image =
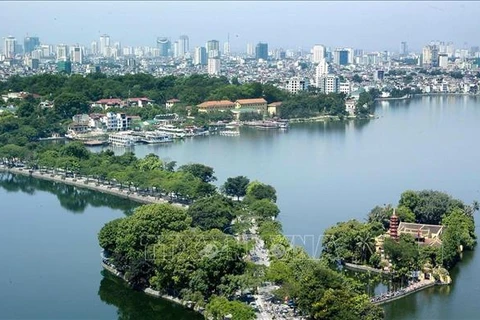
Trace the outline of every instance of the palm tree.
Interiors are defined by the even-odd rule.
[[[374,246],[375,245],[373,236],[372,235],[370,230],[362,230],[357,236],[357,246],[361,253],[361,259],[363,263],[366,263],[366,253],[369,252],[371,256],[372,255]]]

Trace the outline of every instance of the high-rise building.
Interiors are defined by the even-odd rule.
[[[447,68],[448,64],[448,55],[445,53],[443,53],[438,55],[438,66],[441,68]]]
[[[339,93],[340,81],[338,76],[332,74],[328,74],[320,78],[320,80],[318,84],[317,82],[317,86],[320,90],[320,92],[328,94],[331,93]]]
[[[339,65],[347,65],[349,62],[349,50],[345,49],[336,49],[333,54],[333,63]]]
[[[260,59],[267,60],[268,58],[268,45],[269,44],[260,42],[256,45],[255,50],[255,57],[256,59]]]
[[[179,42],[177,41],[175,41],[173,45],[173,57],[176,58],[180,57],[179,48]]]
[[[4,43],[4,53],[6,58],[14,58],[16,53],[15,49],[16,47],[17,42],[16,38],[12,36],[9,36],[5,38]]]
[[[329,74],[329,67],[327,61],[326,63],[326,59],[322,59],[318,64],[316,67],[316,70],[315,83],[318,88],[321,82],[321,78]]]
[[[223,54],[226,55],[230,55],[230,44],[229,42],[225,42],[223,46]]]
[[[83,48],[81,47],[78,44],[72,47],[71,48],[70,55],[73,63],[76,63],[83,64]]]
[[[402,43],[401,41],[400,51],[400,55],[403,56],[407,56],[408,54],[408,47],[407,42],[403,41]]]
[[[56,48],[56,58],[57,62],[60,61],[66,61],[68,56],[68,49],[67,45],[63,44],[59,44]]]
[[[25,37],[24,40],[24,50],[25,54],[29,54],[39,46],[40,46],[40,44],[39,37]]]
[[[309,84],[309,80],[306,78],[296,77],[294,77],[286,81],[285,85],[285,89],[291,93],[295,94],[299,91],[304,91],[308,89]]]
[[[178,46],[178,57],[182,57],[185,56],[185,53],[189,52],[189,37],[185,35],[181,35],[179,38],[178,42],[177,40]]]
[[[206,44],[206,48],[208,57],[211,58],[219,57],[220,55],[220,48],[219,41],[217,40],[208,40]]]
[[[439,50],[437,45],[428,45],[423,48],[422,53],[422,63],[425,67],[427,65],[433,67],[437,67],[438,65],[438,60]]]
[[[92,41],[91,46],[91,54],[94,55],[98,55],[99,51],[98,49],[98,45],[97,41]]]
[[[171,43],[169,39],[165,37],[158,37],[157,40],[157,47],[160,51],[160,56],[163,57],[167,57],[170,55],[171,47]]]
[[[208,67],[207,67],[209,76],[210,75],[218,75],[220,72],[220,59],[218,58],[208,58]]]
[[[374,81],[382,81],[384,78],[384,72],[385,74],[384,70],[375,70],[374,75]]]
[[[72,67],[71,66],[71,61],[67,59],[67,60],[58,61],[57,64],[57,70],[60,74],[61,73],[71,74]]]
[[[249,43],[248,45],[247,43],[247,55],[250,56],[254,56],[255,54],[255,48],[253,44]]]
[[[194,61],[194,65],[206,65],[207,63],[207,52],[205,47],[197,47],[195,48]]]
[[[100,36],[100,43],[99,50],[101,55],[105,56],[109,56],[108,52],[109,53],[107,48],[110,48],[110,36],[105,34],[104,34]]]
[[[318,63],[323,59],[325,59],[326,54],[326,50],[325,46],[317,44],[317,45],[314,46],[312,50],[312,62],[314,63]]]

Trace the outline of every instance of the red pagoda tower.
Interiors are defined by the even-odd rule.
[[[390,238],[395,239],[393,240],[398,240],[398,233],[399,219],[397,215],[396,217],[395,208],[392,215],[390,218],[390,223],[389,232]]]

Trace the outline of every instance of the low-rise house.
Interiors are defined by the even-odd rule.
[[[117,98],[111,98],[109,99],[101,99],[95,102],[90,106],[93,107],[100,107],[106,110],[112,107],[122,107],[124,106],[124,102],[121,99]]]
[[[357,100],[350,98],[345,101],[345,109],[347,113],[351,116],[355,114],[356,107],[357,101]]]
[[[152,105],[154,101],[146,97],[141,97],[137,98],[131,98],[127,99],[127,105],[133,107],[144,107],[148,105]]]
[[[198,105],[197,105],[199,113],[200,112],[204,112],[225,111],[231,111],[236,108],[236,104],[228,100],[220,100],[216,101],[206,101]]]
[[[267,105],[267,111],[270,116],[277,116],[279,114],[279,110],[282,104],[282,102],[273,102]]]
[[[168,100],[167,100],[165,105],[167,110],[169,110],[175,106],[177,104],[181,102],[179,99],[170,99]]]

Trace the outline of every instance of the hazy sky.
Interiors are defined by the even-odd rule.
[[[418,49],[432,40],[453,41],[457,47],[480,45],[480,2],[400,2],[386,1],[323,2],[251,1],[235,2],[231,1],[153,2],[100,2],[94,1],[74,2],[70,1],[36,2],[2,2],[0,8],[0,33],[2,37],[12,35],[21,40],[26,34],[39,36],[42,43],[54,44],[59,43],[88,45],[104,33],[109,34],[112,42],[121,41],[122,45],[143,46],[154,46],[156,36],[167,36],[174,40],[181,34],[189,35],[191,48],[198,45],[204,45],[206,40],[213,39],[225,41],[229,32],[232,49],[245,49],[245,43],[268,42],[270,48],[309,48],[317,42],[330,47],[347,46],[369,50],[399,50],[401,41],[407,41],[411,49]]]

